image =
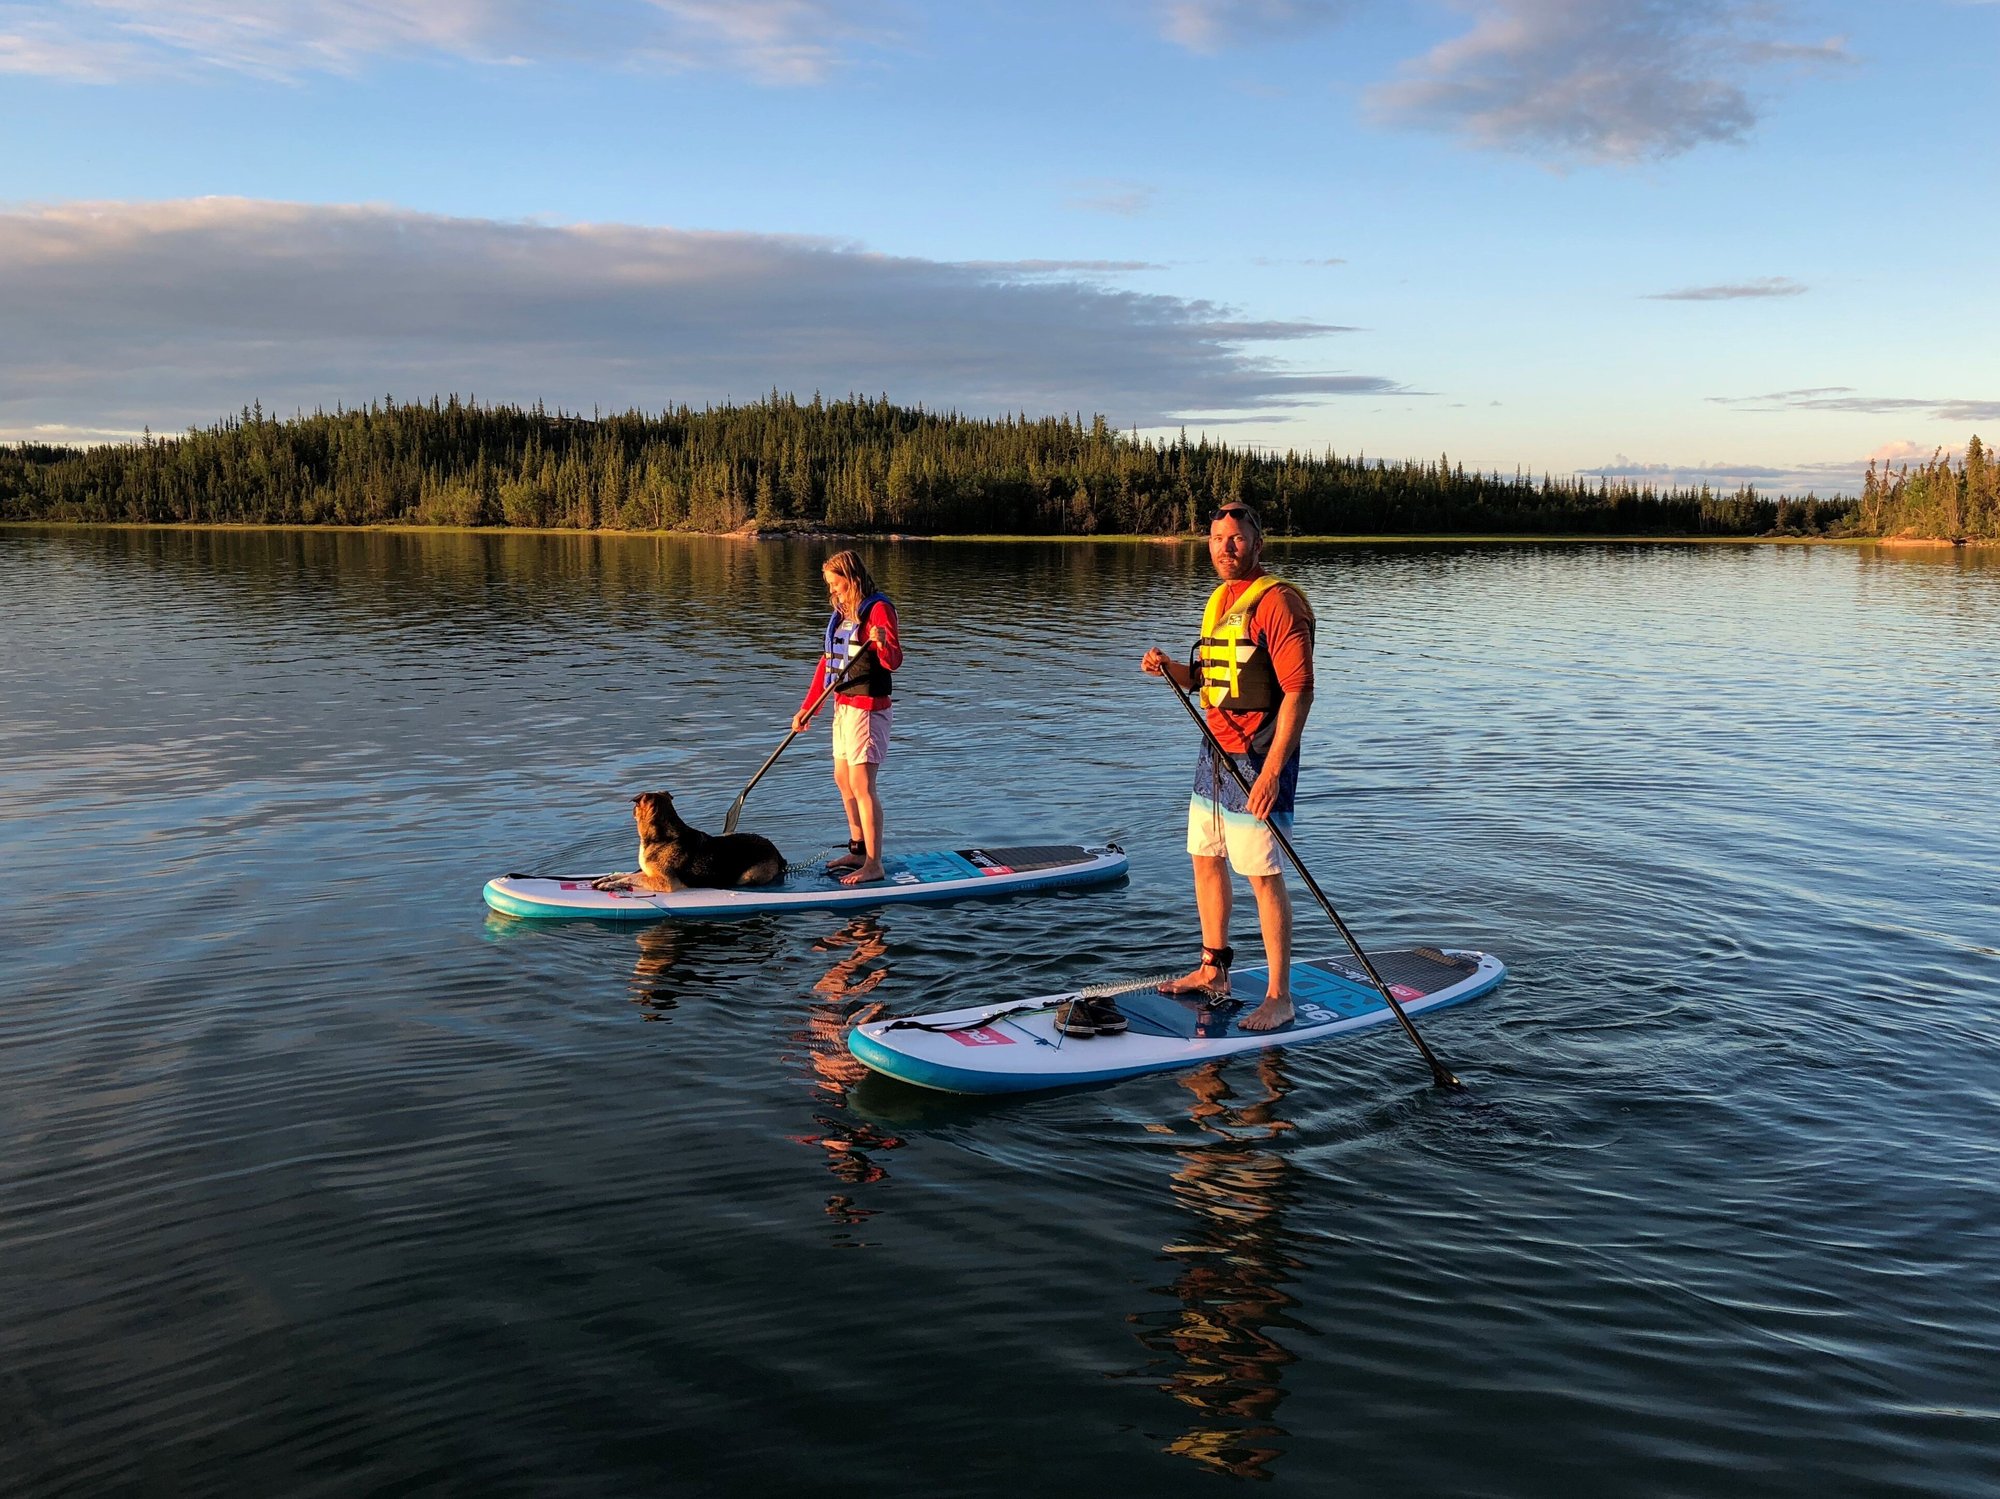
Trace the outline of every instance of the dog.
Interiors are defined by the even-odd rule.
[[[769,884],[781,878],[787,867],[783,855],[771,841],[759,835],[744,833],[712,836],[689,825],[675,811],[671,795],[666,791],[643,792],[633,798],[634,817],[638,832],[640,869],[632,874],[608,876],[592,883],[607,889],[641,889],[670,892],[693,887],[710,888]]]

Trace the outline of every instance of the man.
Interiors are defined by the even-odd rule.
[[[1262,570],[1263,530],[1251,507],[1234,502],[1220,508],[1211,521],[1207,547],[1219,583],[1208,601],[1200,638],[1187,665],[1151,648],[1141,662],[1144,672],[1165,676],[1184,692],[1198,689],[1210,729],[1252,782],[1248,798],[1204,742],[1189,808],[1188,837],[1202,931],[1201,963],[1191,972],[1161,987],[1164,993],[1227,996],[1234,952],[1228,941],[1232,899],[1230,867],[1247,878],[1256,902],[1270,978],[1261,1004],[1238,1023],[1242,1030],[1280,1029],[1294,1019],[1290,987],[1292,907],[1271,825],[1289,831],[1293,816],[1301,737],[1313,698],[1313,612],[1301,593]],[[1085,1012],[1085,1025],[1113,1007],[1101,1003]],[[1098,1032],[1123,1028],[1121,1018],[1094,1026]]]

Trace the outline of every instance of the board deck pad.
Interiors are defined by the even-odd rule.
[[[791,867],[780,881],[762,886],[686,889],[673,892],[596,890],[591,881],[602,876],[509,874],[487,882],[483,897],[493,909],[518,917],[626,920],[723,916],[795,909],[822,909],[982,897],[1108,882],[1126,875],[1129,860],[1116,845],[1061,844],[995,845],[915,852],[885,856],[883,881],[846,887],[820,863]]]
[[[849,1031],[849,1050],[873,1070],[917,1085],[951,1092],[994,1093],[1039,1090],[1184,1068],[1221,1056],[1355,1033],[1394,1022],[1393,1014],[1358,962],[1345,957],[1295,961],[1291,972],[1295,1021],[1276,1031],[1245,1031],[1239,1025],[1264,995],[1266,969],[1240,968],[1233,976],[1234,1002],[1137,990],[1098,1002],[1117,1005],[1130,1027],[1120,1034],[1083,1038],[1064,1035],[1055,1029],[1055,1011],[1070,995],[986,1005],[918,1017],[873,1021]],[[1499,984],[1507,971],[1498,958],[1471,951],[1413,948],[1370,953],[1371,961],[1409,1017],[1482,995]]]

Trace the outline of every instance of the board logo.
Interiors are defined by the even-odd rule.
[[[975,1047],[1016,1044],[1013,1038],[988,1026],[980,1026],[971,1029],[950,1031],[946,1033],[955,1041],[964,1046]]]
[[[1406,984],[1391,984],[1388,991],[1400,1002],[1410,1002],[1425,997],[1425,991]]]

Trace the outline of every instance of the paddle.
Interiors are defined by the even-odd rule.
[[[1324,892],[1304,865],[1285,833],[1267,819],[1263,819],[1286,856],[1355,955],[1405,1031],[1430,1066],[1435,1086],[1461,1088],[1464,1084],[1438,1060],[1416,1030],[1405,1012]],[[1252,787],[1233,757],[1224,749],[1197,708],[1171,679],[1163,677],[1183,709],[1187,712],[1211,748],[1248,799]]]
[[[734,834],[748,795],[784,751],[803,730],[795,729],[785,737],[751,778],[728,810],[723,825],[724,835]],[[848,685],[861,674],[857,669],[862,666],[871,648],[864,646],[863,651],[854,657],[837,677],[814,696],[807,708],[808,718],[815,713],[828,694],[837,692]]]

